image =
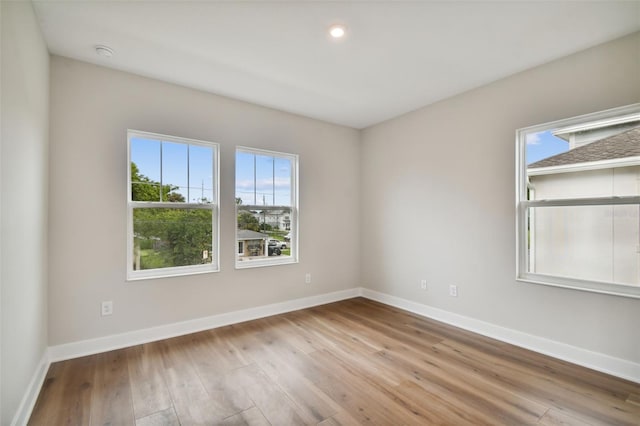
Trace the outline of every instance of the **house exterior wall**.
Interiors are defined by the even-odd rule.
[[[275,229],[287,231],[290,230],[291,219],[290,221],[291,214],[288,210],[281,213],[267,212],[263,212],[259,211],[251,214],[261,223],[265,223],[271,226]]]
[[[267,239],[246,239],[244,240],[238,240],[238,257],[242,260],[242,258],[248,258],[258,256],[265,256],[265,249],[267,246]],[[239,249],[241,246],[242,250],[241,253]]]
[[[633,285],[640,285],[640,212],[638,206],[617,205],[613,206],[549,207],[534,209],[531,222],[530,237],[530,272],[591,280]],[[640,166],[530,176],[530,182],[537,200],[559,198],[574,198],[640,195]]]

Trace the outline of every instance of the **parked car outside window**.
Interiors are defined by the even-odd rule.
[[[270,239],[268,243],[269,246],[277,248],[281,250],[287,248],[287,246],[286,242],[274,239]]]

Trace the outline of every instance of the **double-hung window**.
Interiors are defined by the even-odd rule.
[[[240,268],[290,263],[297,263],[298,233],[298,208],[297,199],[298,155],[240,147],[236,151],[236,180],[235,184],[236,210],[236,267]]]
[[[218,270],[218,145],[214,143],[129,130],[128,135],[128,222],[127,279],[134,279],[210,272]]]
[[[517,279],[525,281],[610,294],[640,298],[640,103],[629,106],[517,130]]]

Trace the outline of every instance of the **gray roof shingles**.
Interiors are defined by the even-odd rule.
[[[611,136],[545,159],[536,162],[529,165],[528,168],[539,168],[557,166],[622,158],[640,156],[640,126],[627,131]]]
[[[238,230],[237,235],[237,239],[240,240],[248,240],[263,239],[268,237],[270,235],[250,230]]]

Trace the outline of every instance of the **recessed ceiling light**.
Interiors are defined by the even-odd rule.
[[[95,48],[96,53],[101,56],[106,57],[112,57],[114,53],[113,49],[107,46],[103,45],[96,45]]]
[[[344,25],[334,24],[336,25],[332,25],[329,29],[329,33],[333,39],[339,39],[345,36],[346,32],[346,28]]]

